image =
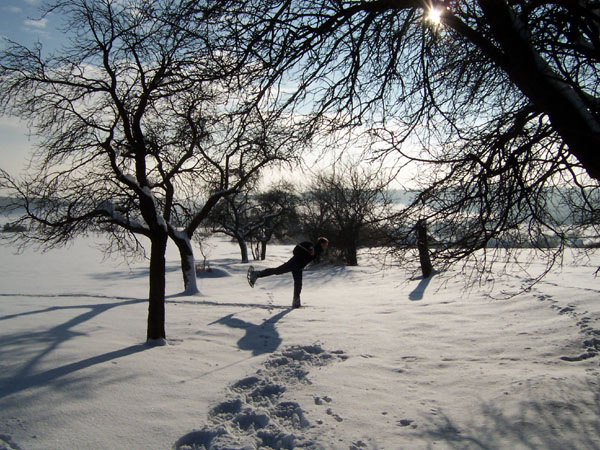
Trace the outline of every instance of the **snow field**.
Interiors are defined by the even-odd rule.
[[[4,276],[0,291],[0,449],[46,450],[97,449],[343,449],[465,449],[600,448],[598,385],[599,370],[594,338],[600,334],[597,279],[593,276],[600,259],[565,267],[524,293],[502,300],[489,297],[503,291],[517,292],[530,276],[515,266],[509,278],[495,274],[496,283],[464,290],[464,281],[457,272],[437,273],[430,281],[413,278],[406,270],[381,268],[369,263],[353,268],[319,266],[304,271],[303,308],[291,311],[292,276],[261,278],[253,290],[248,286],[235,244],[214,238],[209,261],[216,271],[198,279],[201,296],[180,296],[183,289],[176,252],[169,248],[167,282],[167,346],[145,346],[147,271],[145,262],[127,266],[105,259],[90,245],[94,239],[80,239],[70,248],[40,254],[30,251],[18,255],[3,246],[0,261]],[[258,269],[282,263],[290,256],[291,246],[270,246],[267,262],[252,262]]]

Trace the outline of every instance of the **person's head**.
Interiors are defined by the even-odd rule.
[[[317,242],[317,244],[321,246],[324,251],[328,246],[328,242],[329,243],[328,239],[324,237],[320,237]]]

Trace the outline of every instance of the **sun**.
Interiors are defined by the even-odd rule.
[[[441,22],[442,18],[442,10],[434,7],[430,9],[428,15],[427,20],[433,24],[438,26]]]

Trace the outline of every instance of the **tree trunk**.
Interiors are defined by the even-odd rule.
[[[197,284],[195,261],[192,245],[190,239],[185,236],[177,236],[175,237],[171,236],[173,242],[177,245],[180,255],[181,267],[184,284],[184,294],[189,295],[194,295],[200,293]]]
[[[344,252],[346,260],[346,264],[349,266],[358,266],[357,253],[357,246],[353,243],[352,243],[345,245]]]
[[[431,274],[433,270],[432,264],[430,258],[428,242],[426,221],[422,219],[417,222],[416,228],[417,238],[417,246],[419,253],[420,263],[422,271],[423,278],[428,278]]]
[[[490,29],[499,43],[508,62],[504,68],[515,84],[540,110],[548,114],[553,127],[560,135],[569,148],[569,152],[575,156],[585,169],[590,177],[600,181],[600,166],[597,150],[600,145],[600,124],[584,103],[580,95],[557,75],[544,60],[532,47],[524,31],[525,27],[517,16],[512,13],[511,8],[506,0],[480,0],[480,5],[490,25]]]
[[[270,240],[272,239],[274,232],[273,228],[266,228],[264,234],[260,240],[261,248],[260,255],[260,259],[264,261],[266,258],[267,245]]]
[[[165,276],[166,262],[165,257],[167,242],[167,235],[162,233],[154,235],[151,239],[150,271],[149,278],[149,300],[147,330],[147,340],[166,339],[165,326],[165,286],[166,288]]]
[[[242,263],[246,263],[249,262],[248,255],[248,250],[247,245],[244,239],[240,237],[239,237],[235,239],[237,239],[240,249],[241,253]]]
[[[260,254],[260,260],[264,261],[266,258],[267,241],[265,240],[261,240],[260,243],[261,247]]]

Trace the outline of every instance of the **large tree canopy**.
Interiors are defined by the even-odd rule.
[[[292,68],[292,79],[299,85],[298,96],[307,94],[307,87],[316,87],[308,101],[318,103],[313,111],[337,113],[337,119],[370,117],[382,121],[398,121],[410,131],[427,112],[458,127],[460,118],[469,119],[468,112],[477,113],[490,96],[496,97],[494,103],[516,101],[509,94],[531,104],[532,113],[546,117],[553,129],[592,178],[600,178],[600,163],[595,153],[600,143],[598,75],[600,8],[596,1],[483,0],[479,1],[409,0],[340,1],[322,0],[316,1],[261,2],[270,15],[261,10],[262,19],[253,18],[263,24],[251,29],[263,39],[262,45],[252,45],[278,74]],[[437,9],[440,22],[431,22],[428,14]],[[484,110],[488,115],[499,111]]]
[[[398,167],[419,165],[415,185],[422,194],[396,217],[404,226],[425,219],[439,230],[436,255],[449,260],[466,257],[481,248],[518,233],[533,245],[544,232],[566,240],[565,223],[597,226],[598,198],[600,131],[600,4],[590,0],[403,0],[291,1],[258,2],[247,16],[257,25],[248,31],[248,40],[269,69],[268,83],[277,80],[289,89],[284,103],[306,118],[308,124],[329,125],[336,131],[346,127],[363,131],[372,138],[367,149],[370,156],[395,159]],[[413,233],[412,225],[401,229]]]

